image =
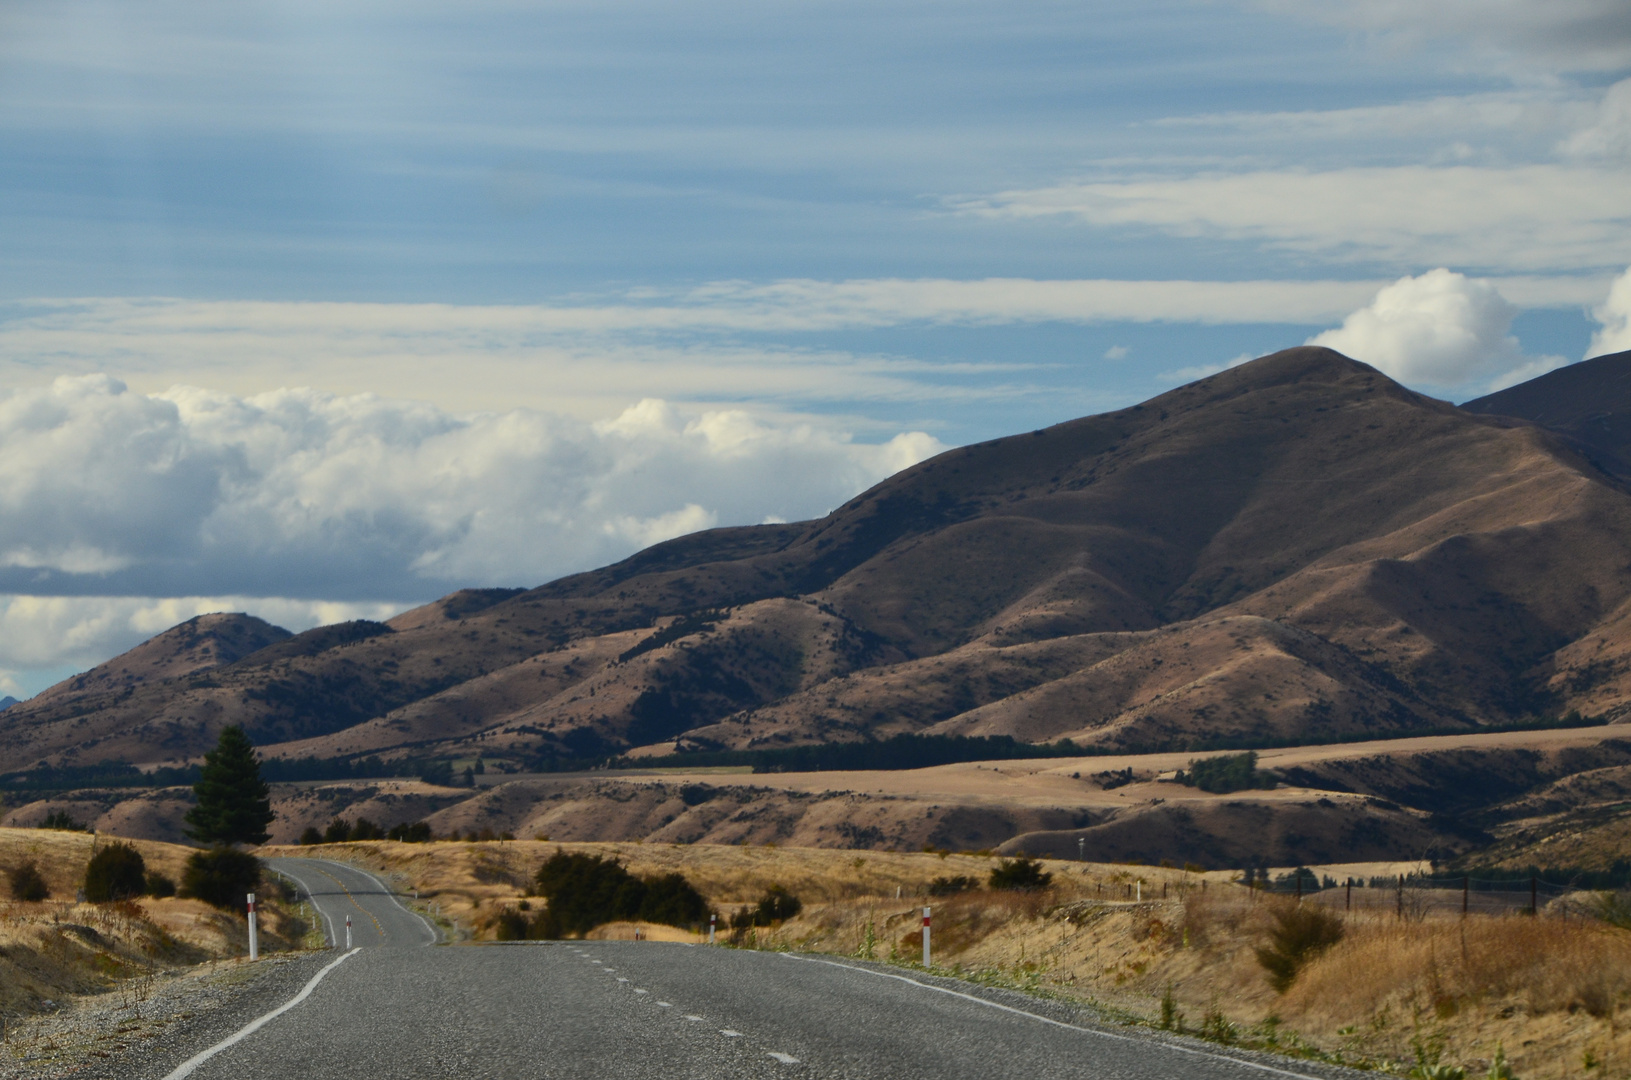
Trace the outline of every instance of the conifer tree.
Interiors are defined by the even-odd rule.
[[[189,836],[201,842],[226,845],[242,843],[259,844],[270,838],[265,828],[275,816],[270,807],[269,788],[261,777],[258,758],[248,737],[238,725],[222,729],[217,747],[206,754],[200,777],[193,789],[198,803],[186,816]]]

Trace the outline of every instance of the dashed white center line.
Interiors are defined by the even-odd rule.
[[[623,977],[619,977],[615,980],[621,983],[627,983],[631,980]]]
[[[721,1029],[720,1033],[725,1036],[730,1038],[741,1037],[743,1033],[732,1029]]]
[[[656,1004],[660,1007],[668,1008],[669,1007],[673,1007],[671,1003],[664,1001],[657,1001]]]
[[[633,992],[640,995],[645,995],[649,993],[648,990],[636,988]]]
[[[800,1059],[784,1053],[771,1051],[768,1055],[783,1065],[800,1064]]]
[[[701,1022],[704,1018],[700,1016],[687,1014],[684,1018],[688,1021],[694,1021]]]

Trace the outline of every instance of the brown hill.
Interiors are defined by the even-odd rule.
[[[1631,350],[1597,357],[1561,368],[1516,386],[1464,403],[1461,408],[1475,413],[1523,418],[1565,434],[1581,443],[1588,456],[1607,469],[1623,476],[1631,476]]]
[[[268,755],[480,756],[514,765],[639,746],[759,747],[921,732],[1071,739],[1117,749],[1182,748],[1215,740],[1310,740],[1498,724],[1567,712],[1615,713],[1631,702],[1631,495],[1563,438],[1524,421],[1472,414],[1414,393],[1330,350],[1302,347],[1267,357],[1124,410],[948,452],[888,479],[817,522],[710,531],[656,546],[616,565],[522,592],[467,590],[390,621],[319,628],[225,663],[128,685],[66,685],[0,714],[0,770],[104,760],[175,761],[200,754],[223,723],[243,723]]]

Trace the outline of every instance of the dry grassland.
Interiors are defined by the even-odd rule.
[[[1283,996],[1272,990],[1254,952],[1268,940],[1275,901],[1227,882],[1227,876],[1148,867],[1048,862],[1054,885],[1044,893],[969,892],[933,899],[935,967],[980,981],[1092,1002],[1127,1022],[1161,1024],[1165,996],[1172,1026],[1225,1041],[1403,1072],[1434,1060],[1483,1075],[1499,1044],[1519,1077],[1631,1076],[1631,1032],[1621,1028],[1620,1014],[1631,1000],[1631,933],[1581,916],[1579,901],[1532,918],[1521,915],[1396,914],[1386,905],[1345,915],[1345,939],[1306,967]],[[771,884],[783,885],[805,901],[800,917],[741,937],[743,947],[820,951],[911,965],[921,956],[918,923],[924,889],[935,878],[966,876],[984,882],[994,857],[709,845],[502,843],[373,843],[328,846],[322,853],[387,873],[478,935],[490,934],[499,911],[522,904],[532,871],[557,848],[616,856],[634,873],[683,872],[723,914],[755,900]],[[668,928],[643,927],[652,940],[695,939]],[[634,923],[597,930],[596,936],[633,937]]]
[[[74,898],[95,845],[107,845],[109,838],[63,831],[0,828],[0,896],[9,897],[4,872],[28,860],[36,862],[50,889],[50,898],[36,903],[0,898],[0,1017],[15,1017],[54,1009],[68,997],[141,987],[145,980],[207,960],[242,956],[248,950],[245,920],[193,899],[167,898],[104,904],[77,903]],[[297,947],[307,929],[296,913],[270,897],[260,907],[262,949],[269,951]],[[191,849],[150,841],[130,841],[140,850],[148,867],[178,880]]]

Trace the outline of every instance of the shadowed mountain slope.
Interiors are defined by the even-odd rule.
[[[1560,368],[1513,387],[1464,403],[1461,408],[1475,413],[1516,417],[1537,423],[1576,439],[1601,466],[1622,476],[1631,476],[1631,350],[1597,357]]]
[[[201,753],[222,723],[243,723],[268,755],[482,756],[519,765],[615,750],[770,746],[926,732],[1073,739],[1110,748],[1175,749],[1221,742],[1311,741],[1433,729],[1473,729],[1566,712],[1616,713],[1631,702],[1631,495],[1563,438],[1525,421],[1477,415],[1414,393],[1331,350],[1303,347],[1272,355],[1117,412],[950,451],[884,481],[817,522],[713,530],[658,545],[618,564],[525,591],[467,590],[380,624],[319,628],[225,663],[127,687],[66,684],[0,715],[0,769],[109,760],[178,761]]]

